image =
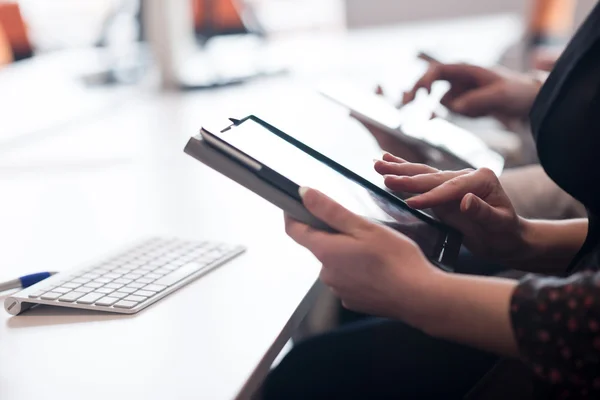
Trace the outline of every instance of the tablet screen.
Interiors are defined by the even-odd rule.
[[[353,212],[371,219],[376,219],[402,232],[418,243],[426,255],[437,258],[441,245],[444,241],[447,233],[440,228],[427,222],[383,196],[369,189],[318,160],[308,153],[276,135],[252,119],[248,119],[237,126],[217,134],[223,140],[298,185],[313,188],[321,191]]]

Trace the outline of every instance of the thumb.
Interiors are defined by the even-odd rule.
[[[453,111],[469,117],[479,117],[487,115],[496,110],[503,100],[501,94],[501,89],[499,85],[490,85],[482,88],[469,91],[456,99],[448,107]]]
[[[350,234],[354,234],[366,228],[369,223],[366,219],[353,213],[345,208],[341,205],[317,190],[301,187],[299,193],[307,210],[316,217],[334,229],[342,233]]]
[[[488,225],[495,226],[502,223],[504,219],[504,215],[501,211],[491,206],[486,202],[477,196],[471,193],[469,193],[463,197],[460,206],[461,211],[475,222],[481,225]]]

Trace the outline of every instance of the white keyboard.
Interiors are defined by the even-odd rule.
[[[72,271],[57,274],[9,297],[5,301],[5,310],[15,316],[34,305],[39,304],[131,314],[135,313],[164,297],[218,266],[244,252],[244,247],[210,242],[193,242],[175,239],[165,239],[155,238],[146,241],[99,263]]]

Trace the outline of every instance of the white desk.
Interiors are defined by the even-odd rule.
[[[348,77],[360,77],[365,83],[377,76],[412,78],[419,68],[402,67],[414,51],[426,43],[449,44],[470,32],[488,31],[488,44],[481,32],[477,36],[486,48],[498,41],[499,33],[514,30],[515,19],[503,18],[440,25],[434,30],[418,27],[353,33],[350,37],[326,36],[300,40],[292,53],[297,67],[293,75],[213,92],[163,94],[144,88],[115,111],[27,142],[0,147],[0,280],[39,270],[64,270],[140,236],[156,234],[228,241],[248,245],[249,252],[136,315],[120,316],[40,307],[15,318],[0,312],[0,400],[61,399],[218,399],[247,398],[261,382],[273,360],[305,314],[319,288],[315,285],[319,269],[317,261],[283,235],[281,212],[258,197],[233,184],[182,153],[187,138],[195,133],[205,117],[224,112],[235,117],[252,111],[357,168],[368,168],[377,151],[372,140],[353,122],[344,118],[346,112],[314,94],[306,84],[334,74],[336,68]],[[384,41],[397,51],[381,60],[387,68],[375,60]]]

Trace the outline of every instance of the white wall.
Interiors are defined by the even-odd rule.
[[[447,18],[504,12],[514,12],[525,13],[529,8],[530,0],[346,0],[346,9],[347,23],[349,27],[358,27],[385,24],[392,24],[404,21],[410,21],[422,19]],[[596,2],[596,0],[579,0],[578,21],[582,18]]]

